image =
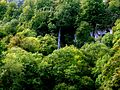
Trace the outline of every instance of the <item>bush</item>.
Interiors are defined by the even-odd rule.
[[[106,46],[111,47],[113,46],[113,42],[112,44],[113,38],[113,34],[108,33],[102,38],[101,42],[105,44]]]
[[[16,47],[13,47],[7,51],[5,56],[3,60],[2,61],[3,64],[0,68],[0,81],[1,79],[0,89],[4,89],[11,90],[9,89],[15,90],[19,90],[24,89],[26,90],[31,88],[36,90],[37,86],[39,86],[41,82],[39,77],[38,64],[41,62],[42,56],[41,54],[34,53],[36,54],[29,53],[20,48]]]
[[[57,49],[57,42],[55,37],[51,35],[47,35],[49,34],[45,35],[44,37],[39,37],[40,47],[39,48],[39,52],[45,54],[43,55],[47,55],[51,53],[56,49]]]
[[[52,86],[57,90],[58,89],[64,89],[66,90],[72,88],[79,90],[81,89],[92,90],[94,86],[93,83],[92,79],[89,77],[85,79],[84,75],[85,76],[90,75],[91,71],[90,67],[84,59],[84,56],[81,51],[80,51],[76,48],[72,46],[69,47],[67,46],[59,50],[55,50],[52,54],[50,54],[46,57],[44,58],[42,63],[41,63],[39,67],[40,67],[40,71],[43,71],[43,77],[46,77],[48,82]],[[90,86],[86,89],[86,85]],[[66,87],[64,86],[68,86],[67,85],[71,87]],[[84,79],[86,80],[83,80]],[[58,84],[59,83],[61,84]]]

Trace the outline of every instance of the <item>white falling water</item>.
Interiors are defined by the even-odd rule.
[[[107,30],[98,30],[94,33],[94,37],[97,38],[100,36],[102,36],[109,32],[110,32],[111,35],[112,33],[112,29],[110,28],[109,27],[107,32]],[[93,38],[93,32],[90,32],[90,34]]]
[[[93,37],[93,32],[90,32],[90,36]]]
[[[74,43],[75,45],[76,43],[77,37],[75,33],[74,35],[74,41],[73,39]]]
[[[112,30],[113,29],[109,29],[111,35],[113,33]]]
[[[59,29],[58,36],[58,49],[60,49],[61,45],[60,41],[61,35],[61,29]]]

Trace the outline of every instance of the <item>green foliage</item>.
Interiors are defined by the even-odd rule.
[[[33,7],[34,3],[38,0],[24,0],[23,7],[25,6],[29,6]]]
[[[37,38],[33,37],[26,37],[22,39],[20,44],[20,48],[21,47],[26,50],[30,52],[35,52],[39,51],[39,44],[40,46],[39,41]]]
[[[35,46],[38,46],[34,44],[37,44],[35,43],[37,39],[37,38],[34,37],[25,37],[23,35],[20,35],[19,33],[16,36],[12,36],[12,37],[5,38],[5,40],[2,40],[5,41],[7,43],[7,48],[12,48],[12,47],[18,46],[28,51],[35,52],[34,50],[35,49]],[[7,42],[5,40],[8,39]],[[34,43],[31,42],[34,41]],[[38,41],[38,44],[39,44],[39,41]],[[30,50],[31,47],[31,50]],[[23,41],[25,41],[23,42]],[[35,40],[35,41],[34,40]],[[8,43],[7,43],[8,42]]]
[[[36,30],[37,34],[40,35],[45,35],[47,33],[48,29],[47,23],[48,19],[50,13],[46,11],[36,11],[34,16],[32,18],[30,24],[31,24],[31,28],[35,30]]]
[[[52,24],[56,26],[56,29],[52,32],[55,33],[53,32],[57,33],[56,32],[58,33],[60,30],[61,34],[61,46],[63,46],[63,48],[66,44],[69,45],[73,44],[73,37],[75,33],[76,27],[77,27],[75,21],[76,23],[76,19],[80,9],[79,2],[78,0],[73,0],[75,1],[71,0],[62,0],[64,1],[59,1],[57,2],[56,0],[53,14],[53,17],[51,16],[52,19],[49,20],[53,23]]]
[[[113,42],[113,34],[108,33],[104,36],[103,37],[101,41],[103,43],[107,46],[110,47],[114,46],[113,45],[112,40]]]
[[[120,10],[119,12],[120,5],[120,1],[118,0],[110,0],[108,8],[111,12],[113,16],[113,18],[112,16],[113,20],[118,18],[120,15]]]
[[[107,63],[106,62],[102,69],[102,73],[98,76],[101,76],[97,78],[97,83],[98,83],[102,86],[99,88],[104,89],[116,90],[114,89],[119,90],[120,89],[119,84],[120,77],[119,76],[119,64],[120,66],[119,58],[120,56],[119,51],[115,53],[114,56],[109,59]]]
[[[115,53],[117,51],[120,50],[120,40],[119,38],[115,44],[114,44],[112,49],[113,49]]]
[[[79,50],[72,46],[69,47],[66,47],[62,49],[54,51],[54,52],[46,57],[42,60],[42,55],[35,53],[36,54],[29,53],[20,48],[16,47],[14,47],[8,50],[6,53],[5,58],[1,61],[5,64],[2,65],[0,73],[2,82],[1,87],[4,89],[19,89],[17,90],[24,89],[30,89],[28,88],[36,89],[41,88],[41,90],[47,89],[52,90],[53,87],[55,90],[59,89],[63,89],[63,88],[72,90],[73,89],[77,89],[75,90],[81,89],[85,89],[92,90],[93,88],[93,81],[90,77],[86,76],[90,74],[90,69],[88,64],[84,61],[82,52],[79,51]],[[69,85],[66,87],[64,86]],[[57,83],[62,83],[60,84]],[[62,55],[62,59],[61,57]],[[50,87],[49,85],[50,83]]]
[[[113,28],[113,33],[120,30],[120,19],[117,19],[115,23],[115,27],[114,25],[113,27],[112,30]]]
[[[110,42],[112,41],[114,43],[112,44],[112,49],[110,49],[110,52],[112,51],[112,53],[110,54],[110,53],[106,53],[103,57],[98,59],[96,63],[96,65],[93,70],[94,75],[96,75],[98,77],[96,78],[96,85],[101,90],[101,89],[104,89],[104,90],[119,90],[120,89],[120,87],[119,87],[119,65],[120,65],[120,63],[119,63],[119,55],[120,55],[119,50],[120,50],[120,44],[119,44],[120,40],[119,40],[119,20],[116,21],[116,23],[115,23],[116,26],[113,27],[113,31],[114,33],[111,35],[111,38],[109,37],[108,40],[105,37],[111,34],[106,34],[105,37],[103,37],[102,41],[104,40],[104,42],[106,42],[106,45],[111,45],[109,42],[109,41],[108,41],[110,39],[111,39]],[[104,38],[106,39],[104,40]],[[109,44],[107,44],[108,42]]]
[[[7,3],[4,1],[0,1],[0,19],[1,21],[4,17],[5,11],[6,13]]]
[[[0,54],[1,56],[3,46],[2,45],[1,41],[0,43]]]
[[[49,32],[53,33],[54,32],[58,29],[57,28],[55,25],[55,23],[54,25],[51,21],[48,25]]]
[[[51,35],[52,36],[48,35],[43,36],[45,37],[39,37],[39,41],[40,45],[39,48],[39,52],[43,54],[43,55],[47,55],[51,53],[56,49],[57,49],[57,45],[56,38],[55,37]]]
[[[89,25],[90,24],[84,21],[82,21],[76,31],[76,35],[77,39],[76,37],[77,41],[76,42],[78,47],[82,47],[81,46],[85,44],[83,43],[90,42],[92,41],[92,37],[90,37],[90,32],[94,31],[93,30],[91,26]]]
[[[42,0],[36,0],[35,4],[35,8],[38,10],[43,9],[48,9],[46,8],[50,9],[53,2],[52,0],[46,0],[48,1]]]
[[[59,83],[61,84],[56,85],[53,90],[78,90],[74,87],[76,86],[68,86],[68,85],[64,83]]]
[[[21,22],[25,22],[31,20],[32,17],[34,13],[33,9],[29,6],[26,6],[24,7],[19,19],[20,19]]]
[[[43,65],[41,62],[42,66],[41,64],[42,67],[40,68],[44,68],[48,71],[45,71],[49,74],[51,74],[54,81],[52,81],[56,83],[54,84],[58,86],[55,86],[55,88],[59,88],[60,90],[64,88],[66,89],[67,88],[69,87],[65,87],[66,84],[71,86],[71,88],[75,88],[72,86],[76,86],[74,87],[78,89],[76,90],[83,89],[88,89],[87,85],[88,87],[89,85],[89,90],[92,90],[94,86],[92,82],[94,81],[88,76],[86,75],[90,75],[90,68],[86,61],[85,62],[84,57],[82,53],[82,52],[75,48],[76,47],[70,46],[71,47],[66,46],[66,47],[59,50],[56,50],[51,54],[44,58],[44,60]],[[61,82],[65,84],[62,84],[58,85],[58,83],[62,83]],[[85,83],[83,82],[84,80],[85,82]]]
[[[120,32],[118,31],[117,30],[114,34],[113,39],[113,44],[114,44],[119,40],[120,36]]]
[[[1,61],[3,53],[3,52],[5,49],[5,44],[4,43],[0,41],[0,67],[2,65]]]
[[[120,14],[119,7],[120,9],[120,0],[110,0],[104,4],[102,0],[41,0],[25,0],[23,5],[19,7],[14,2],[7,3],[6,0],[0,0],[0,90],[119,90],[120,88],[120,18],[119,20]],[[112,28],[113,34],[108,33],[104,36],[99,38],[99,42],[95,41],[93,37],[89,36],[92,31],[94,35],[97,30],[107,30],[108,28]],[[60,31],[60,40],[61,48],[57,50],[57,43],[58,31]],[[77,47],[71,46],[72,44]],[[115,23],[113,27],[114,21]]]
[[[97,60],[102,58],[102,56],[104,56],[106,54],[110,54],[111,52],[109,48],[105,45],[101,43],[96,42],[96,43],[85,44],[83,47],[81,47],[82,52],[84,53],[86,57],[86,61],[90,64],[90,66],[94,67]]]
[[[39,62],[40,64],[42,57],[42,55],[36,53],[36,54],[29,53],[20,48],[16,47],[14,47],[10,49],[6,52],[5,58],[1,61],[4,63],[1,68],[0,73],[0,77],[1,81],[0,88],[3,89],[8,89],[8,90],[12,89],[16,89],[18,90],[23,89],[27,89],[26,85],[27,86],[28,84],[31,88],[35,89],[39,83],[40,82],[36,83],[38,82],[36,81],[38,77],[37,75],[38,73],[38,68],[37,66]],[[32,85],[34,86],[31,86]]]
[[[18,18],[19,13],[17,7],[17,5],[13,2],[12,2],[8,4],[7,9],[4,16],[4,21],[7,22],[5,21],[10,21],[10,20]]]
[[[7,24],[1,25],[0,26],[0,37],[3,37],[7,35],[12,34],[13,35],[17,32],[16,27],[18,24],[18,20],[14,19],[10,20],[12,21],[5,23]]]
[[[113,28],[113,33],[114,31],[113,36],[114,34],[113,39],[113,50],[117,51],[118,50],[119,50],[120,43],[119,45],[120,39],[120,34],[119,36],[120,30],[120,20],[118,18],[115,23],[115,26]]]
[[[47,55],[53,52],[57,47],[56,42],[57,44],[56,39],[55,37],[51,35],[52,36],[48,35],[43,36],[45,37],[39,36],[38,37],[38,38],[30,36],[26,36],[29,35],[29,32],[26,31],[25,33],[24,31],[22,32],[17,33],[17,35],[11,38],[10,37],[10,42],[8,46],[10,48],[15,46],[19,46],[29,52],[34,52],[32,53],[38,52],[44,54],[42,55]],[[32,34],[31,32],[30,34]],[[34,33],[33,34],[34,36]]]
[[[81,10],[80,15],[82,20],[85,21],[86,21],[92,24],[94,28],[95,26],[95,24],[101,24],[103,21],[102,22],[105,11],[104,6],[102,2],[102,0],[97,1],[95,0],[81,0],[80,2]]]
[[[54,17],[56,21],[54,22],[56,22],[56,26],[60,28],[61,26],[61,28],[64,27],[69,27],[73,25],[74,25],[76,17],[77,13],[78,15],[79,9],[79,4],[77,2],[73,1],[67,1],[62,3],[61,3],[56,6],[55,10]]]
[[[20,32],[19,32],[15,35],[19,36],[30,37],[35,37],[37,35],[35,31],[31,30],[28,28],[29,29],[25,29]],[[19,31],[20,31],[20,30],[19,29]]]

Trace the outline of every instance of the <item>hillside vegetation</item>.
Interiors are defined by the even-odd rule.
[[[14,2],[9,2],[9,3],[5,0],[0,0],[0,90],[120,90],[120,0],[109,0],[105,2],[101,0],[24,0],[24,3],[19,4]],[[105,35],[100,33],[105,32]],[[96,39],[96,34],[99,36]],[[112,31],[109,30],[112,29]]]

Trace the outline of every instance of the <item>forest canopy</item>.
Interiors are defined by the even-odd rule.
[[[120,0],[0,0],[0,90],[119,90],[120,88],[120,9]]]

